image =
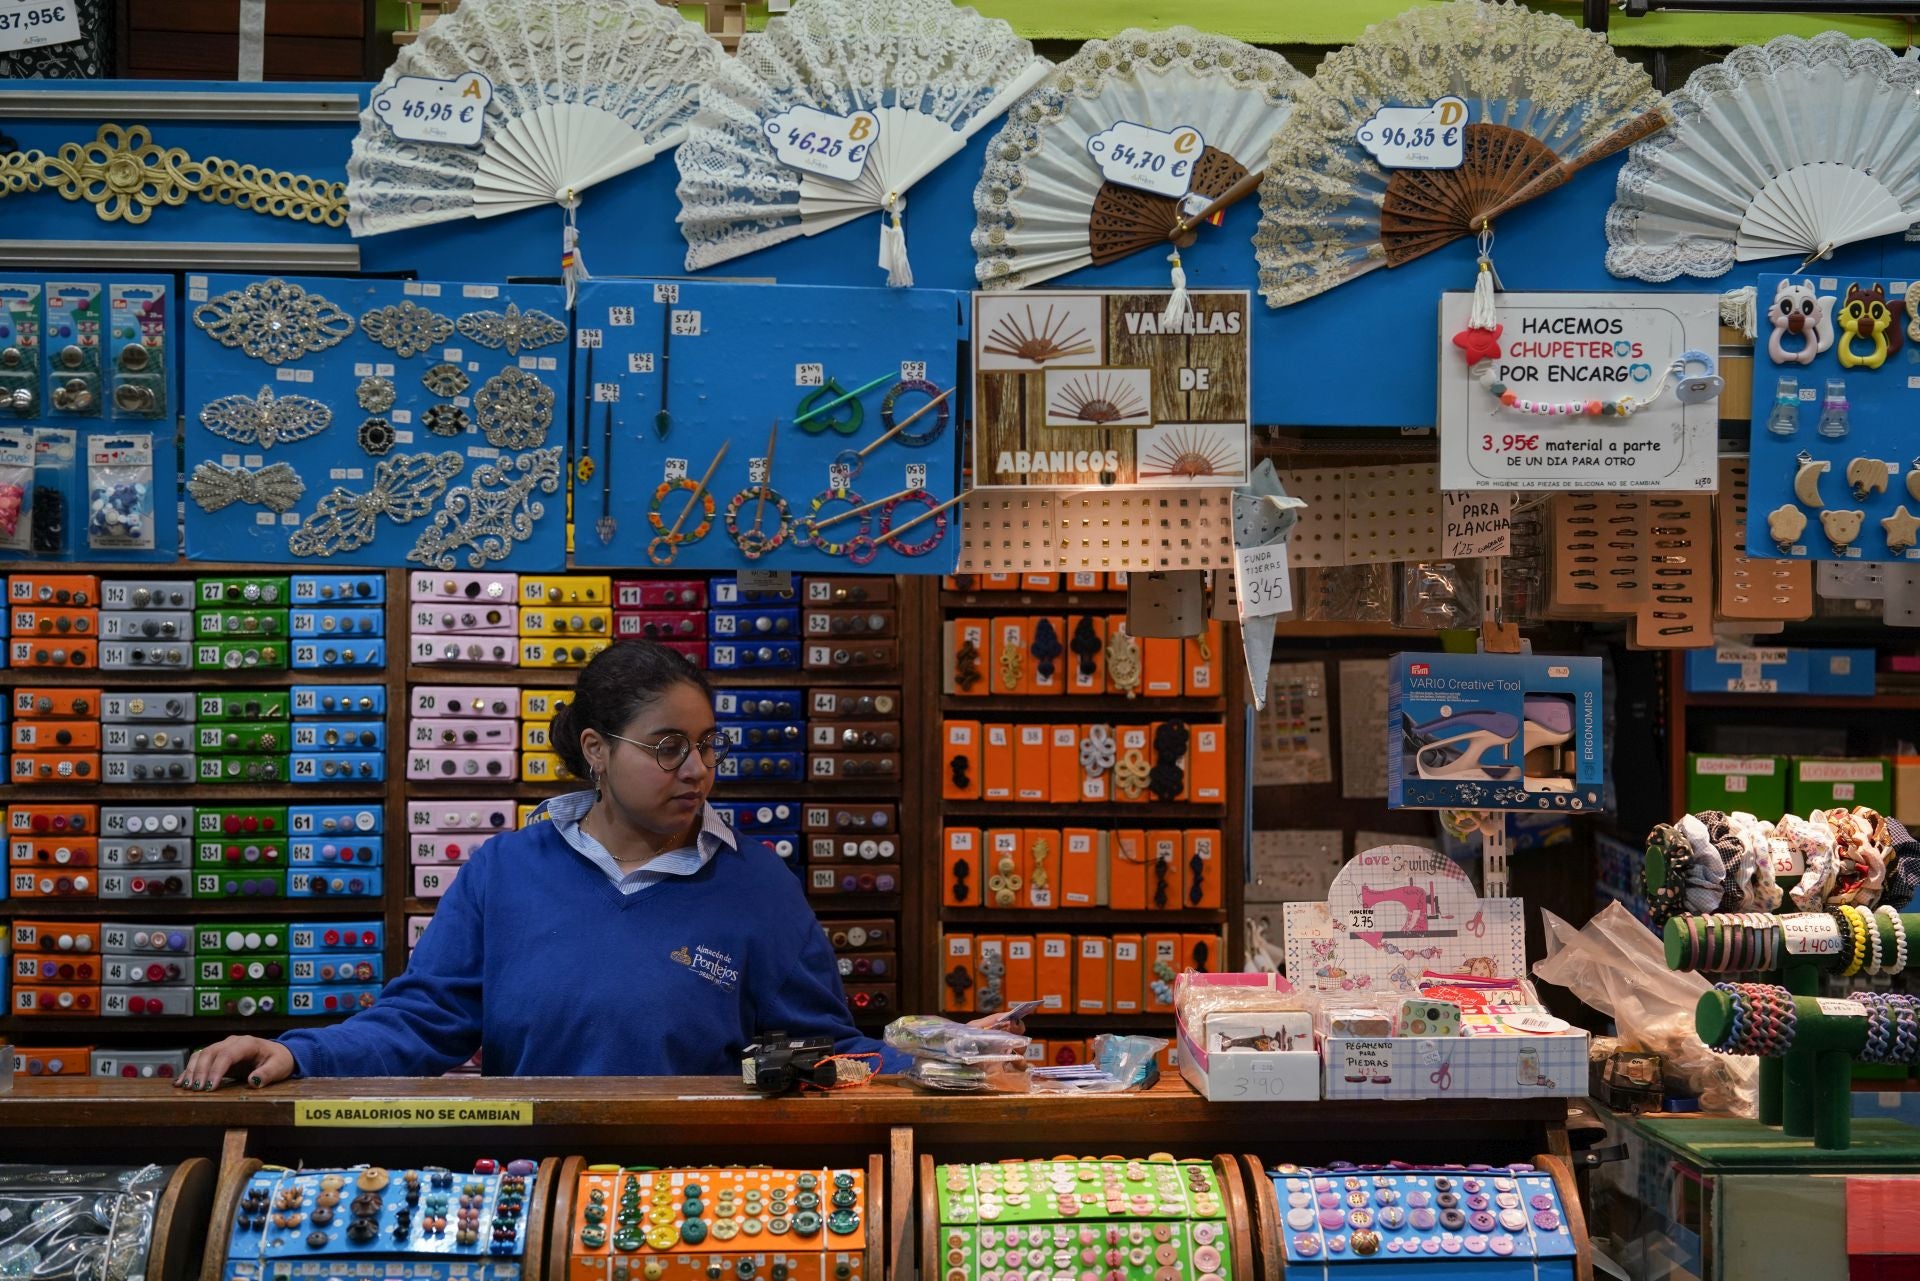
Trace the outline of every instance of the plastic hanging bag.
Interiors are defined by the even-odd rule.
[[[151,550],[155,545],[153,487],[153,440],[148,435],[92,436],[87,437],[87,544],[90,551]]]
[[[30,431],[0,431],[0,550],[25,553],[31,549],[31,500],[35,477],[35,455],[33,437]]]
[[[167,285],[158,284],[114,284],[110,288],[112,390],[109,399],[114,418],[159,419],[168,416],[166,331]]]
[[[14,282],[0,282],[0,419],[29,420],[41,414],[45,401],[41,380],[39,298],[39,285]]]
[[[35,1281],[127,1281],[145,1276],[153,1233],[156,1206],[170,1179],[170,1168],[152,1165],[141,1168],[76,1166],[60,1168],[32,1165],[0,1165],[0,1277],[31,1278]]]
[[[1710,987],[1700,975],[1668,970],[1662,941],[1619,903],[1609,904],[1580,930],[1545,910],[1541,911],[1549,954],[1532,968],[1536,978],[1565,988],[1615,1021],[1623,1045],[1659,1054],[1669,1076],[1685,1081],[1699,1097],[1704,1110],[1750,1116],[1757,1110],[1758,1059],[1712,1053],[1695,1032],[1694,1013],[1700,995]]]
[[[935,1015],[912,1015],[899,1018],[888,1024],[883,1034],[885,1045],[919,1059],[932,1059],[950,1063],[972,1065],[996,1062],[1024,1061],[1031,1039],[1003,1026],[1017,1022],[1017,1017],[1003,1018],[997,1023],[960,1023]],[[1019,1013],[1030,1013],[1034,1007],[1030,1006]]]
[[[29,505],[31,512],[30,549],[36,558],[66,560],[75,555],[70,516],[77,475],[77,435],[72,429],[40,428],[34,433],[35,463],[33,493]]]

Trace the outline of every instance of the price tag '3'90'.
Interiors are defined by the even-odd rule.
[[[780,162],[821,177],[849,183],[859,177],[878,135],[880,122],[873,113],[864,111],[840,115],[805,106],[794,106],[767,119],[763,126]]]
[[[489,78],[476,71],[470,71],[450,81],[411,76],[400,76],[391,87],[379,91],[372,104],[376,113],[404,140],[462,146],[478,146],[484,131],[487,107],[494,92]]]

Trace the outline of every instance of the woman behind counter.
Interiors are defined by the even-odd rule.
[[[717,728],[705,674],[676,652],[645,640],[611,645],[581,670],[573,697],[552,721],[552,747],[575,777],[592,779],[593,789],[550,799],[517,831],[497,835],[475,850],[444,897],[404,973],[386,986],[374,1006],[337,1025],[288,1032],[275,1041],[236,1035],[194,1053],[175,1085],[209,1091],[233,1076],[259,1088],[291,1076],[436,1076],[466,1061],[478,1050],[489,1075],[736,1075],[742,1048],[763,1031],[831,1035],[841,1053],[881,1051],[880,1043],[860,1037],[847,1010],[836,961],[796,877],[764,843],[738,838],[706,801],[728,745]],[[905,1067],[905,1059],[888,1053],[886,1071]]]

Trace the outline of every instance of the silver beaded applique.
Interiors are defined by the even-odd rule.
[[[376,375],[364,378],[359,382],[356,392],[357,402],[362,409],[370,413],[382,413],[391,408],[396,401],[396,388],[389,378]]]
[[[467,389],[470,384],[469,376],[457,365],[450,363],[441,363],[430,367],[422,376],[423,385],[434,395],[448,397],[459,395]]]
[[[562,341],[566,335],[566,326],[556,318],[536,309],[521,312],[516,303],[509,302],[505,313],[488,310],[464,314],[459,318],[458,329],[462,336],[485,347],[505,350],[516,357],[522,349],[533,350]]]
[[[362,331],[376,343],[393,351],[400,357],[409,358],[445,341],[453,332],[454,322],[408,299],[394,304],[368,311],[360,317]]]
[[[437,435],[451,437],[463,434],[470,425],[470,419],[463,408],[451,404],[435,404],[425,411],[423,422],[428,431]]]
[[[397,524],[411,523],[430,512],[451,479],[463,470],[466,461],[458,452],[449,451],[437,454],[412,454],[376,463],[373,487],[362,494],[337,486],[319,501],[313,514],[289,535],[288,549],[295,556],[329,556],[362,548],[376,537],[382,516]]]
[[[233,503],[260,505],[274,512],[284,512],[293,508],[305,491],[306,486],[296,471],[288,463],[276,462],[255,470],[238,467],[230,468],[210,462],[201,462],[195,468],[187,484],[189,494],[201,508],[210,513],[219,511]]]
[[[217,436],[243,444],[254,444],[264,449],[279,443],[308,439],[330,426],[333,414],[327,405],[310,397],[295,395],[276,396],[270,386],[263,386],[257,396],[233,395],[215,400],[203,407],[199,416],[203,425]]]
[[[353,318],[327,299],[296,284],[273,278],[213,298],[194,309],[194,323],[220,344],[275,365],[333,347],[351,335],[356,327]]]
[[[389,452],[395,443],[395,433],[389,421],[381,417],[370,417],[361,424],[357,434],[358,443],[365,452],[373,456],[382,456]]]
[[[507,449],[528,449],[542,445],[553,417],[555,398],[553,391],[534,375],[516,366],[508,366],[485,383],[473,400],[481,429],[490,444]]]
[[[474,570],[509,557],[517,543],[531,537],[545,505],[533,497],[534,492],[554,493],[561,481],[561,449],[553,446],[475,468],[468,484],[448,491],[444,506],[421,534],[406,559],[444,571],[456,567],[456,552],[465,548],[467,565]]]

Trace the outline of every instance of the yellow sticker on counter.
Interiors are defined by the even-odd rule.
[[[466,1126],[530,1126],[533,1122],[533,1103],[525,1102],[465,1099],[432,1099],[366,1098],[335,1100],[296,1100],[294,1123],[298,1127],[379,1128],[408,1128]]]

